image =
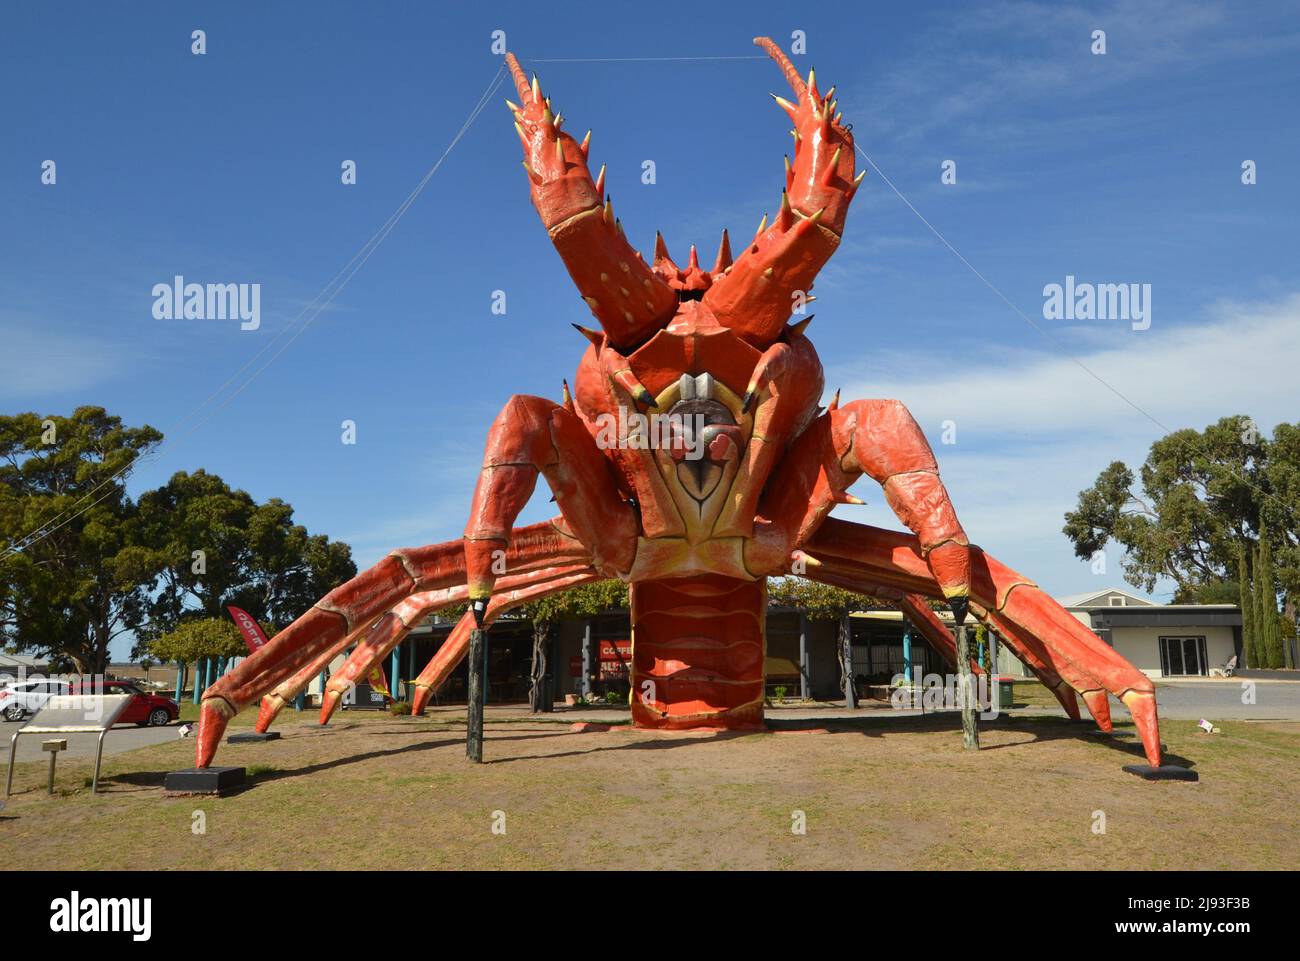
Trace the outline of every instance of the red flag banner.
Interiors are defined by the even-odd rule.
[[[231,605],[227,609],[244,639],[251,653],[256,653],[259,648],[266,644],[268,640],[257,621],[242,609]]]

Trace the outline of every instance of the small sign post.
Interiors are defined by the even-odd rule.
[[[42,750],[50,754],[50,759],[48,773],[47,793],[53,796],[57,753],[67,749],[67,739],[53,739],[42,742]]]

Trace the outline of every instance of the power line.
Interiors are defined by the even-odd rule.
[[[506,76],[503,64],[484,90],[451,142],[393,213],[292,321],[282,329],[235,372],[213,391],[196,407],[177,422],[177,428],[198,415],[289,332],[293,331],[287,342],[217,405],[176,438],[181,441],[190,436],[241,393],[296,340],[333,301],[388,236],[483,110]],[[108,497],[115,488],[111,488],[80,510],[75,509],[106,485],[126,476],[138,465],[158,453],[156,447],[148,453],[135,459],[95,485],[66,508],[26,535],[10,543],[0,555],[0,560],[26,549],[70,523]]]

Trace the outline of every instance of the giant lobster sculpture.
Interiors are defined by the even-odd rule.
[[[368,675],[420,620],[450,604],[470,605],[454,631],[414,683],[417,714],[466,654],[470,633],[516,605],[587,582],[617,577],[631,584],[633,722],[647,728],[756,727],[763,725],[766,578],[791,573],[893,602],[950,662],[956,645],[927,602],[942,597],[960,624],[970,612],[995,632],[1078,719],[1077,692],[1102,730],[1110,730],[1108,693],[1128,706],[1152,766],[1162,762],[1152,682],[1029,581],[968,542],[924,435],[897,400],[857,400],[821,409],[823,371],[801,315],[817,273],[836,250],[863,174],[855,175],[855,148],[832,94],[803,79],[770,39],[759,38],[793,89],[793,100],[774,98],[793,122],[794,162],[787,159],[780,209],[733,258],[726,232],[711,270],[701,269],[694,247],[684,270],[672,261],[660,237],[651,264],[629,245],[603,191],[604,169],[593,180],[588,165],[589,137],[571,138],[534,78],[529,82],[513,55],[506,56],[521,102],[511,104],[533,203],[600,330],[578,329],[591,341],[561,402],[515,395],[492,425],[463,540],[394,552],[323,599],[203,694],[196,764],[209,766],[230,716],[260,697],[259,731],[343,650],[356,647],[325,692],[321,720],[328,720],[349,685]],[[864,473],[875,480],[910,535],[828,517],[835,504],[858,502],[846,490]],[[547,523],[514,527],[541,474],[548,480],[561,515]]]

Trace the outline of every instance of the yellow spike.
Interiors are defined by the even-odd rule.
[[[530,178],[534,176],[534,173],[532,169],[527,160],[522,160],[521,163],[528,174]]]
[[[516,122],[514,126],[518,134],[522,141],[527,142],[527,139],[523,129],[520,123]]]
[[[520,109],[517,105],[510,100],[506,98],[505,102],[508,107],[512,113],[518,113]]]
[[[775,94],[770,94],[778,105],[789,115],[793,118],[797,111],[797,107],[789,101]]]
[[[611,223],[613,219],[612,200],[607,197],[603,210],[603,217],[606,223]]]
[[[596,191],[598,195],[604,194],[604,189],[606,170],[606,165],[602,164],[597,177],[595,185]]]
[[[843,116],[842,112],[840,112],[835,115],[833,122],[836,124],[840,124],[842,120]]]
[[[589,129],[586,133],[580,147],[585,158],[588,155],[592,130]]]
[[[811,223],[815,224],[819,222],[824,212],[825,207],[822,207],[813,214],[808,219]]]
[[[835,497],[838,503],[851,505],[864,506],[867,502],[850,493],[845,491],[840,493]]]
[[[859,186],[867,174],[867,170],[865,168],[856,176],[853,182],[853,185],[855,189]]]
[[[599,302],[595,297],[585,296],[583,298],[593,312],[599,310],[600,306]]]
[[[766,212],[763,216],[761,221],[756,232],[756,237],[762,234],[766,228],[767,224],[767,215]]]
[[[837,388],[836,392],[827,409],[832,411],[838,409],[840,401],[840,389]]]
[[[562,383],[562,394],[563,404],[568,411],[574,412],[574,401],[566,378]]]
[[[802,334],[813,318],[814,315],[808,315],[807,317],[794,324],[787,326],[786,330],[787,334],[787,338],[793,336]]]
[[[603,340],[603,335],[599,332],[575,323],[571,325],[587,338],[593,345],[600,346]]]
[[[794,222],[794,215],[788,199],[788,192],[782,191],[780,207],[776,224],[783,232],[789,230]]]
[[[542,118],[544,123],[554,124],[555,120],[555,115],[550,111],[549,102],[544,109]]]
[[[540,88],[537,75],[535,73],[532,75],[531,88],[531,95],[534,103],[540,98]]]

